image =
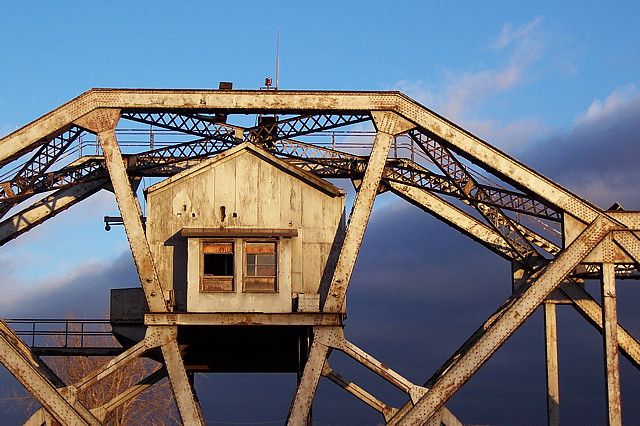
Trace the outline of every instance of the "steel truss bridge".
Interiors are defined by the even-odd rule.
[[[63,383],[5,322],[0,323],[0,360],[42,405],[45,417],[66,424],[102,424],[110,411],[133,398],[163,377],[168,377],[184,424],[203,424],[203,418],[183,363],[177,340],[177,323],[168,320],[173,310],[168,286],[157,278],[136,194],[141,177],[168,177],[246,141],[322,178],[350,179],[357,191],[325,305],[318,316],[300,319],[313,326],[313,342],[289,411],[288,425],[305,424],[319,380],[324,376],[381,414],[387,424],[461,424],[444,405],[540,306],[545,312],[549,424],[559,423],[556,326],[556,304],[570,304],[604,335],[608,416],[610,424],[621,423],[618,353],[640,368],[640,343],[616,321],[616,279],[637,279],[640,256],[640,212],[600,209],[404,95],[396,92],[362,92],[92,89],[0,140],[0,244],[6,243],[103,189],[114,192],[150,312],[145,320],[146,336],[141,343],[112,355],[113,360],[76,383]],[[511,263],[513,293],[436,371],[420,384],[413,383],[346,339],[341,318],[346,311],[345,296],[376,195],[388,191],[431,214]],[[102,407],[85,407],[74,397],[132,360],[159,348],[165,365],[138,384]],[[332,351],[341,351],[407,394],[406,404],[393,408],[332,369],[327,361]],[[585,290],[584,279],[600,279],[602,286],[602,305]],[[226,121],[249,114],[269,118],[254,126],[231,125]],[[256,315],[255,324],[276,325],[285,320],[280,315]],[[150,139],[144,143],[118,143],[128,132],[134,135],[144,131]],[[208,320],[231,325],[245,319],[229,315]],[[87,140],[95,141],[88,156]],[[304,135],[313,142],[299,141]]]

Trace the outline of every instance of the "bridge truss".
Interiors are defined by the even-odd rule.
[[[305,424],[320,377],[324,376],[381,414],[388,424],[460,424],[445,404],[540,306],[545,311],[549,423],[559,423],[555,304],[570,304],[604,335],[608,413],[610,424],[621,423],[618,352],[640,368],[640,343],[616,321],[616,279],[637,279],[640,256],[640,212],[604,211],[405,96],[395,92],[354,92],[92,89],[0,140],[0,244],[6,243],[105,188],[115,194],[149,310],[144,340],[114,357],[108,364],[76,383],[63,383],[4,322],[0,324],[0,360],[43,406],[43,414],[64,424],[100,424],[111,411],[167,375],[184,424],[203,424],[202,415],[182,361],[175,322],[168,321],[173,309],[168,283],[159,281],[144,230],[136,188],[141,177],[167,177],[245,142],[255,144],[294,165],[323,178],[349,179],[356,189],[344,239],[321,317],[303,319],[313,326],[313,342],[289,411],[288,424]],[[392,192],[468,236],[512,264],[514,293],[422,384],[414,384],[344,338],[342,318],[346,310],[345,297],[374,200],[382,192]],[[84,407],[75,396],[138,357],[159,349],[164,366],[135,387],[102,407]],[[334,350],[344,353],[407,394],[407,403],[394,408],[331,369],[327,359]],[[131,146],[119,140],[123,123],[151,129],[149,147]],[[373,125],[372,143],[348,144],[340,129],[356,129]],[[254,126],[228,125],[229,118],[250,114],[273,117]],[[584,279],[599,279],[602,284],[602,305],[584,289]],[[178,141],[160,144],[153,140],[153,131],[181,135]],[[298,138],[330,132],[332,143],[301,142]],[[264,315],[255,319],[257,323],[278,325],[281,317]],[[86,156],[85,139],[95,138],[95,151]],[[227,324],[244,319],[231,316],[217,319]]]

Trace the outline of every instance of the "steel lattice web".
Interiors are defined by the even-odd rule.
[[[243,144],[252,144],[289,164],[325,179],[336,178],[352,180],[358,191],[323,310],[327,317],[313,317],[314,338],[288,421],[298,425],[305,417],[321,374],[381,413],[388,424],[421,423],[437,416],[444,424],[456,424],[457,420],[443,405],[535,310],[554,296],[574,305],[583,316],[605,331],[605,345],[615,345],[636,364],[640,364],[640,344],[583,289],[583,278],[599,278],[608,285],[617,278],[637,278],[640,243],[636,233],[640,220],[630,212],[605,212],[569,192],[420,105],[397,93],[323,92],[255,92],[179,91],[123,91],[93,90],[60,108],[59,113],[73,118],[54,128],[51,123],[64,122],[43,118],[3,139],[0,152],[0,217],[0,244],[6,243],[105,187],[115,191],[149,307],[160,315],[169,312],[170,297],[153,270],[153,261],[145,248],[144,230],[130,183],[141,177],[168,177]],[[439,218],[512,263],[514,274],[514,293],[422,386],[412,383],[348,341],[342,333],[342,325],[322,318],[340,318],[346,309],[344,298],[375,195],[388,190]],[[387,405],[331,369],[325,362],[332,349],[341,351],[408,394],[410,401],[398,409]],[[174,389],[187,387],[175,332],[169,326],[122,354],[123,359],[159,347]],[[82,407],[74,406],[50,384],[55,382],[46,371],[43,376],[28,376],[47,390],[37,394],[44,406],[57,419],[64,411],[86,423],[95,424],[93,415]],[[190,391],[176,394],[184,423],[203,421]],[[235,116],[255,113],[257,125],[244,126],[228,124]],[[118,137],[126,132],[138,139],[128,143]],[[98,378],[88,378],[78,389],[90,386]],[[7,352],[29,350],[8,346]],[[34,369],[27,359],[25,374]],[[125,130],[125,123],[138,127]],[[611,344],[611,333],[619,338]],[[9,328],[0,331],[11,337]],[[120,134],[115,126],[120,119]]]

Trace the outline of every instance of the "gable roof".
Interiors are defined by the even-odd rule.
[[[171,177],[149,187],[145,191],[146,194],[152,193],[168,186],[180,180],[185,177],[199,172],[213,165],[241,155],[245,153],[249,153],[269,163],[280,170],[300,180],[332,197],[340,196],[344,196],[345,192],[341,189],[324,180],[300,168],[290,164],[283,160],[276,157],[267,151],[249,142],[244,142],[197,165],[189,168]]]

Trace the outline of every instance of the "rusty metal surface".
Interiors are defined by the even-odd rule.
[[[398,410],[384,403],[374,396],[353,382],[348,380],[330,368],[326,362],[322,372],[322,375],[346,391],[380,413],[384,417],[385,421],[389,420],[395,413]]]
[[[184,425],[205,425],[199,404],[196,399],[185,369],[183,360],[174,334],[174,336],[170,341],[161,346],[164,361],[181,419]],[[175,327],[169,327],[173,329],[175,334]]]
[[[91,413],[79,404],[75,403],[64,396],[58,387],[64,385],[40,359],[31,353],[29,349],[4,322],[0,322],[0,361],[27,389],[50,414],[63,424],[76,425],[98,425],[99,423]]]
[[[230,236],[239,237],[284,237],[289,238],[298,236],[298,232],[297,229],[285,228],[280,229],[266,228],[190,228],[184,228],[180,231],[180,235],[184,237],[226,237]]]
[[[603,313],[602,308],[598,302],[585,290],[584,285],[570,281],[563,284],[559,289],[570,298],[575,308],[585,319],[591,323],[602,333],[603,329]],[[636,368],[640,368],[640,342],[635,338],[622,326],[618,323],[617,330],[617,340],[621,351]]]
[[[401,410],[392,420],[390,424],[420,424],[430,418],[480,367],[500,347],[546,298],[571,272],[588,253],[618,225],[603,217],[598,217],[572,244],[547,266],[542,274],[532,286],[508,299],[500,310],[490,318],[488,324],[484,324],[439,370],[428,382],[429,391],[412,407],[405,411]]]
[[[141,220],[141,211],[137,200],[132,191],[113,129],[102,131],[99,135],[101,145],[105,154],[105,161],[111,177],[111,181],[124,223],[127,236],[142,285],[144,289],[149,308],[153,311],[161,312],[169,310],[165,292],[159,280],[154,266],[152,257]]]
[[[547,385],[547,400],[548,426],[559,426],[560,422],[560,400],[559,389],[557,339],[556,305],[551,303],[544,303],[545,322],[545,345]]]
[[[604,360],[606,394],[606,398],[608,409],[608,425],[621,425],[622,421],[620,383],[620,373],[617,336],[617,312],[616,289],[614,265],[610,263],[605,263],[601,266],[603,270],[602,287],[603,314]]]
[[[0,167],[30,152],[29,159],[0,183],[0,215],[31,196],[55,189],[54,193],[0,223],[0,245],[104,188],[110,178],[123,219],[141,281],[154,314],[147,315],[148,333],[140,350],[162,346],[185,423],[202,421],[197,404],[187,387],[175,337],[157,325],[194,324],[299,324],[316,326],[316,340],[290,412],[289,424],[304,423],[327,355],[336,347],[408,393],[411,400],[389,419],[393,425],[399,422],[431,424],[438,421],[434,413],[453,394],[557,286],[573,305],[605,335],[609,377],[610,422],[619,420],[619,392],[613,364],[618,348],[636,365],[640,365],[640,344],[615,319],[615,276],[633,278],[640,255],[640,215],[636,212],[605,212],[405,96],[395,92],[340,92],[93,89],[28,125],[0,139]],[[285,166],[315,174],[314,179],[338,177],[358,182],[358,192],[324,309],[333,315],[224,317],[182,317],[167,313],[170,296],[159,280],[140,219],[140,209],[129,182],[131,176],[171,176],[211,156],[222,155],[245,140],[289,162]],[[379,190],[389,190],[427,211],[507,259],[522,264],[524,287],[503,305],[430,380],[431,389],[414,385],[347,341],[340,334],[346,293],[373,202]],[[123,118],[202,138],[133,154],[122,154],[114,131],[122,110]],[[371,121],[379,132],[369,155],[358,155],[289,139],[323,130]],[[105,156],[89,158],[49,171],[83,132],[97,133]],[[413,138],[444,176],[433,172],[411,158],[398,158],[395,135],[414,129]],[[514,211],[575,230],[565,246],[529,228]],[[285,118],[265,120],[249,130],[219,122],[232,113],[283,114]],[[600,277],[607,289],[603,310],[575,279],[580,276]],[[462,157],[504,181],[510,188],[482,184],[464,169]],[[447,195],[474,207],[487,222],[482,222],[435,194]],[[346,384],[347,390],[379,411],[385,405],[359,388]],[[615,246],[592,245],[611,230]],[[447,412],[452,424],[458,420],[445,409],[437,412],[444,424]],[[99,380],[107,370],[83,383],[83,388]],[[574,271],[587,254],[591,263]],[[531,263],[526,259],[539,254],[545,258]],[[572,239],[585,227],[586,231],[571,244]],[[9,367],[14,369],[21,361],[14,359]],[[17,342],[4,349],[11,354]],[[328,373],[339,384],[345,381]],[[549,305],[548,324],[553,322]],[[548,327],[550,342],[555,339]],[[393,144],[395,155],[388,155]]]
[[[283,326],[342,326],[344,317],[340,314],[326,313],[310,313],[294,312],[292,313],[163,313],[154,313],[145,315],[145,324],[150,325],[223,325],[258,326],[270,326],[274,325]]]
[[[378,131],[362,182],[357,192],[350,216],[345,237],[343,242],[323,310],[329,312],[344,312],[346,308],[344,303],[347,289],[373,205],[378,189],[388,154],[394,135],[407,131],[415,126],[395,114],[391,113],[379,113],[373,112],[372,116]]]
[[[6,219],[0,222],[0,246],[23,234],[40,224],[96,193],[102,189],[106,183],[106,179],[100,179],[59,190],[45,197],[26,208]]]
[[[303,372],[299,382],[289,410],[287,421],[287,426],[300,426],[307,425],[307,421],[318,384],[320,378],[326,361],[332,349],[318,340],[337,331],[331,328],[314,327],[313,331],[314,337]]]
[[[52,134],[66,123],[73,122],[94,109],[102,107],[121,108],[128,110],[140,110],[149,109],[224,110],[228,112],[337,111],[345,112],[394,111],[410,121],[447,140],[456,150],[502,176],[508,176],[511,181],[537,194],[543,199],[588,223],[598,215],[598,209],[543,176],[536,174],[527,167],[452,123],[397,92],[335,92],[239,91],[167,90],[103,89],[93,89],[30,124],[12,133],[0,141],[0,162],[5,162],[36,146],[38,139]]]

